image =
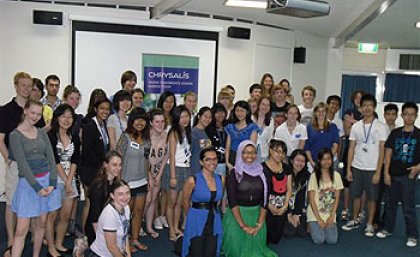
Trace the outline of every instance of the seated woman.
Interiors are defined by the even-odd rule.
[[[217,203],[221,200],[223,193],[223,187],[224,181],[220,175],[214,174],[217,166],[217,153],[215,149],[211,148],[206,148],[200,152],[200,163],[203,169],[188,178],[184,186],[184,192],[183,205],[187,214],[186,221],[186,227],[184,233],[182,252],[182,256],[199,257],[209,257],[220,256],[220,251],[223,231],[220,212],[217,209]]]
[[[121,156],[117,151],[112,150],[106,155],[105,160],[103,166],[99,172],[98,177],[94,180],[89,188],[87,196],[90,202],[88,214],[87,219],[85,226],[85,233],[88,238],[89,245],[92,244],[95,239],[95,237],[98,225],[98,220],[103,209],[109,196],[110,189],[114,181],[115,180],[120,177],[122,164]]]
[[[110,188],[110,195],[107,204],[101,213],[97,225],[96,234],[96,238],[90,248],[86,250],[84,257],[95,257],[99,256],[104,257],[131,257],[130,248],[128,240],[128,235],[130,220],[130,211],[129,204],[131,196],[128,184],[122,180],[117,179]]]
[[[310,177],[308,188],[308,198],[310,207],[308,208],[307,217],[307,221],[310,227],[312,240],[316,244],[321,244],[325,243],[330,244],[335,244],[338,239],[338,235],[336,223],[336,212],[338,207],[340,196],[340,192],[343,188],[343,186],[340,174],[333,169],[333,155],[331,149],[327,148],[322,148],[318,153],[318,160],[315,166],[315,170]]]
[[[307,193],[307,186],[310,175],[307,169],[307,159],[305,151],[301,149],[297,149],[292,152],[289,160],[292,170],[291,177],[292,191],[292,195],[289,202],[289,208],[287,214],[287,218],[288,222],[286,222],[284,230],[284,235],[287,237],[291,237],[296,236],[303,237],[307,235],[306,211]]]
[[[226,257],[269,257],[278,255],[267,247],[266,238],[267,234],[265,222],[268,190],[268,188],[262,165],[257,160],[257,150],[255,144],[249,140],[245,140],[239,145],[234,169],[230,170],[227,176],[227,187],[229,207],[223,219],[224,236],[222,246]]]

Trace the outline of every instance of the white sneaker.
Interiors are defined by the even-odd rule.
[[[160,230],[164,229],[163,228],[163,225],[162,225],[160,217],[157,217],[154,221],[154,225],[155,229]]]
[[[365,236],[369,237],[373,237],[375,234],[375,233],[374,229],[372,225],[367,225],[366,229],[365,230]]]
[[[353,220],[351,220],[346,223],[346,224],[341,227],[343,231],[350,231],[354,229],[359,227],[360,226],[360,222]]]
[[[406,244],[406,246],[411,247],[415,247],[417,244],[417,239],[413,238],[408,238]]]
[[[383,239],[387,237],[392,235],[392,233],[390,233],[386,230],[382,230],[376,233],[376,237]]]
[[[162,227],[168,228],[169,228],[169,227],[166,216],[161,216],[159,217],[161,224],[164,226]]]

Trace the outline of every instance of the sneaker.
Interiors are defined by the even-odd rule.
[[[417,244],[417,239],[415,238],[408,238],[406,244],[406,246],[411,247],[415,247]]]
[[[161,222],[160,217],[157,217],[154,221],[154,225],[155,229],[160,230],[164,229],[163,228],[163,226]]]
[[[376,237],[383,239],[387,237],[392,235],[392,233],[391,233],[386,230],[382,230],[376,233]]]
[[[375,233],[374,229],[372,225],[367,225],[366,229],[365,230],[365,236],[369,237],[373,237],[375,234]]]
[[[360,222],[359,221],[351,220],[346,223],[346,224],[341,227],[342,229],[342,230],[346,231],[350,231],[354,229],[359,227],[360,226]]]
[[[160,216],[159,219],[160,217],[160,221],[163,226],[163,227],[168,228],[169,228],[169,227],[166,216]]]
[[[348,221],[350,217],[349,209],[343,209],[341,213],[341,220],[344,221]]]

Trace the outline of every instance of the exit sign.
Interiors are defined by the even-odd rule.
[[[359,53],[376,54],[378,51],[378,44],[374,43],[359,43],[358,46],[358,51]]]

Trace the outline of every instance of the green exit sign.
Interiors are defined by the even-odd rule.
[[[378,51],[378,44],[374,43],[359,43],[358,46],[358,51],[359,53],[376,54]]]

